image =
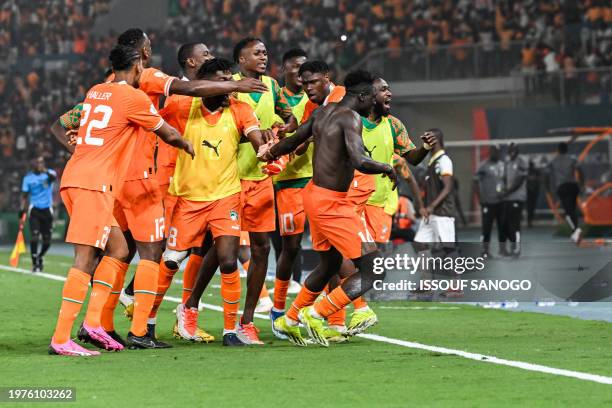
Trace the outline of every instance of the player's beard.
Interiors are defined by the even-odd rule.
[[[387,108],[383,105],[385,104],[380,104],[376,103],[374,107],[374,113],[377,117],[381,117],[389,115],[391,110],[390,108]]]

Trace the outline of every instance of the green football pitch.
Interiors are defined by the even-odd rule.
[[[213,344],[196,344],[173,339],[170,332],[174,319],[172,312],[176,304],[170,300],[164,302],[158,316],[158,337],[175,345],[171,350],[106,352],[96,358],[72,358],[47,355],[47,348],[58,312],[62,281],[21,272],[2,266],[0,273],[2,323],[0,333],[0,387],[75,387],[77,400],[68,406],[143,407],[169,406],[238,407],[317,406],[322,407],[531,406],[612,406],[612,380],[612,324],[534,313],[484,309],[467,305],[403,302],[372,303],[381,323],[370,330],[371,338],[353,338],[347,343],[323,348],[315,345],[299,348],[275,339],[270,332],[268,320],[256,319],[265,346],[226,349],[221,346],[222,314],[205,308],[200,315],[200,325],[218,338]],[[69,257],[49,256],[46,260],[46,273],[64,277],[70,265]],[[220,305],[218,281],[214,281],[202,300],[207,304]],[[129,324],[118,309],[116,316],[118,330],[125,335]],[[180,297],[180,285],[175,282],[168,293],[172,297]],[[7,265],[8,254],[1,253],[0,264]],[[30,261],[25,256],[20,266],[28,270]]]

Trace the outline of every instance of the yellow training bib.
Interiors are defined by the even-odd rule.
[[[287,165],[285,170],[278,175],[273,177],[275,182],[280,181],[292,180],[296,179],[312,177],[313,173],[312,164],[312,160],[314,149],[314,145],[310,143],[306,152],[301,155],[295,155]],[[308,98],[305,92],[299,103],[292,107],[292,113],[300,124]],[[293,133],[286,136],[286,137],[290,137]]]
[[[265,75],[261,77],[261,81],[268,87],[268,91],[262,94],[257,102],[248,93],[238,93],[236,98],[250,105],[253,109],[260,123],[260,130],[270,129],[275,121],[275,105],[273,91],[274,87],[272,78]],[[257,159],[255,151],[249,140],[239,144],[238,157],[238,171],[240,179],[249,180],[262,180],[269,177],[260,170],[265,164]],[[234,80],[240,80],[240,74],[234,74]]]
[[[170,194],[194,201],[214,201],[235,194],[241,190],[237,161],[239,140],[241,136],[229,107],[224,108],[220,118],[216,124],[212,125],[207,122],[202,113],[202,105],[201,98],[193,98],[189,116],[185,129],[183,137],[192,143],[195,151],[195,158],[193,159],[183,151],[179,150],[174,174],[169,190]],[[252,146],[248,146],[253,150]]]
[[[362,133],[363,141],[366,152],[369,152],[372,159],[393,166],[393,161],[394,143],[390,119],[387,117],[383,117],[380,122],[374,128],[368,129],[364,124]],[[388,196],[392,190],[392,183],[389,178],[380,174],[375,175],[376,184],[375,191],[368,200],[367,204],[379,207],[384,207]]]

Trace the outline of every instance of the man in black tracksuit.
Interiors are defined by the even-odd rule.
[[[519,154],[518,146],[511,144],[508,150],[508,158],[505,163],[504,177],[505,179],[505,187],[502,193],[504,228],[506,237],[511,243],[510,255],[514,257],[519,257],[521,249],[520,240],[522,211],[526,200],[527,193],[526,186],[526,182],[528,171],[528,164]],[[505,237],[500,245],[502,255],[508,255],[505,245]]]
[[[490,146],[490,158],[481,164],[474,177],[475,190],[479,200],[481,209],[482,230],[481,239],[483,256],[490,256],[489,247],[493,223],[497,222],[498,238],[501,250],[501,242],[505,241],[505,235],[503,219],[502,201],[500,195],[504,188],[504,162],[500,160],[499,148],[496,146]]]

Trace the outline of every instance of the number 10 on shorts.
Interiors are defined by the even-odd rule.
[[[293,213],[285,213],[281,214],[281,232],[284,233],[291,233],[295,231],[295,226]]]

